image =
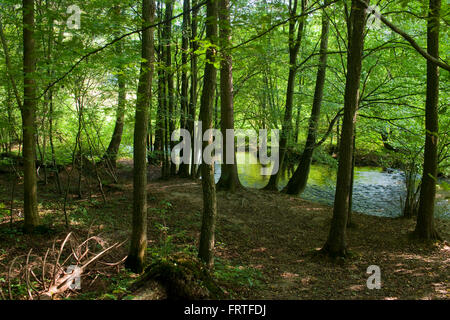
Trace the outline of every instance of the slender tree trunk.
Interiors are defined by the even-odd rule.
[[[151,100],[151,91],[154,59],[153,38],[153,28],[148,28],[142,32],[142,58],[136,103],[134,138],[134,147],[133,194],[133,208],[132,231],[130,249],[128,256],[125,262],[125,266],[134,272],[138,273],[142,272],[145,261],[147,245],[147,178],[146,151],[146,143],[148,124],[149,111],[148,104]],[[155,6],[154,0],[143,0],[142,8],[143,26],[147,26],[153,24],[154,20]]]
[[[175,92],[174,87],[174,79],[172,67],[172,23],[171,19],[173,15],[173,10],[174,0],[166,0],[165,20],[167,21],[165,25],[165,55],[166,69],[167,92],[168,122],[168,130],[167,134],[168,140],[168,156],[167,154],[168,165],[170,169],[169,174],[174,176],[176,173],[176,165],[170,159],[170,152],[176,143],[171,141],[171,135],[175,128],[174,96]]]
[[[156,121],[155,136],[154,150],[158,152],[162,153],[164,149],[164,126],[165,104],[163,88],[164,83],[163,64],[164,58],[162,40],[162,28],[157,28],[157,34],[158,42],[157,51],[158,73],[158,105]],[[162,1],[158,1],[157,8],[157,17],[159,21],[163,19],[162,10]],[[159,160],[163,159],[159,156]]]
[[[189,56],[188,49],[189,51],[190,27],[191,22],[190,15],[190,0],[183,0],[183,14],[182,49],[182,63],[181,86],[181,108],[180,129],[188,129],[188,125],[187,121],[188,117],[189,101],[189,93],[188,70],[188,60]],[[182,177],[189,177],[189,163],[181,163],[179,171],[179,175]],[[189,159],[190,157],[190,151],[184,150],[189,153]]]
[[[171,165],[169,160],[170,156],[169,152],[171,143],[170,134],[170,121],[171,114],[170,112],[174,105],[170,106],[171,100],[171,94],[169,88],[169,79],[171,71],[169,68],[171,58],[170,45],[171,22],[169,21],[164,24],[162,28],[160,40],[161,46],[160,56],[162,70],[161,71],[161,98],[164,104],[163,113],[163,151],[162,174],[162,178],[166,179],[170,177],[170,171]],[[172,15],[172,0],[165,1],[164,21],[170,19]],[[161,6],[160,10],[161,12],[161,18],[163,15],[163,10]]]
[[[50,88],[48,97],[49,101],[49,140],[51,151],[52,160],[52,164],[55,176],[55,181],[58,193],[62,195],[62,188],[60,179],[59,174],[59,170],[57,166],[55,150],[53,138],[53,116],[54,112],[53,103],[53,89],[51,89]]]
[[[434,226],[434,212],[436,188],[438,152],[438,110],[439,88],[439,67],[427,60],[427,84],[425,114],[425,122],[426,134],[424,154],[424,161],[418,213],[416,227],[414,232],[414,236],[420,239],[429,240],[441,239]],[[440,14],[441,0],[430,0],[429,5],[429,15],[427,31],[427,50],[430,55],[437,58],[439,57],[439,18]]]
[[[36,107],[37,103],[36,96],[36,84],[35,80],[36,58],[34,32],[35,27],[34,16],[34,0],[23,0],[23,60],[24,82],[24,99],[22,109],[23,148],[24,168],[24,232],[31,233],[39,224],[39,216],[37,206],[37,186],[36,163],[36,142],[35,138],[36,130]]]
[[[202,176],[203,202],[203,212],[202,223],[199,246],[199,257],[208,267],[213,267],[214,261],[215,230],[217,209],[216,198],[216,192],[214,176],[214,164],[208,164],[203,162],[201,166]],[[216,59],[216,49],[209,47],[206,53],[206,63],[205,67],[203,89],[201,97],[200,116],[202,122],[203,132],[213,127],[213,112],[214,94],[216,86],[216,76],[217,72],[214,63]],[[213,45],[217,45],[217,23],[218,9],[216,0],[207,0],[207,6],[206,39]],[[208,140],[203,141],[203,150],[212,143],[212,134],[210,134]]]
[[[107,160],[114,169],[116,166],[117,157],[121,142],[123,133],[125,112],[126,94],[126,89],[125,76],[123,73],[123,69],[120,65],[118,75],[118,100],[116,114],[116,120],[114,129],[112,137],[103,159]],[[120,41],[117,48],[117,55],[123,55],[123,46]]]
[[[156,120],[155,137],[154,146],[154,150],[158,152],[162,152],[164,143],[163,142],[163,134],[164,112],[164,102],[162,94],[162,69],[161,71],[162,65],[162,46],[161,41],[162,37],[160,28],[159,27],[157,32],[158,40],[157,52],[158,62],[158,106]],[[162,3],[158,2],[158,10],[157,8],[158,15],[158,19],[161,19],[162,15],[161,14],[161,4]]]
[[[221,176],[217,186],[218,189],[234,192],[237,188],[241,187],[239,180],[236,161],[235,148],[231,150],[232,154],[228,156],[227,143],[227,137],[226,133],[227,129],[234,130],[234,116],[233,93],[232,58],[230,50],[224,50],[222,54],[220,73],[220,92],[221,112],[221,129],[223,140],[223,163],[221,166]],[[230,0],[223,0],[219,2],[219,14],[220,48],[227,48],[231,47],[231,37],[230,8]],[[234,159],[232,164],[227,163],[227,158]]]
[[[303,192],[306,187],[308,179],[314,150],[316,147],[316,139],[322,101],[326,74],[327,55],[328,45],[329,21],[326,12],[324,10],[322,16],[322,25],[320,51],[320,55],[319,66],[317,74],[315,90],[309,125],[308,134],[305,146],[298,166],[294,174],[289,181],[286,189],[288,194],[298,194]],[[324,3],[327,4],[328,0]]]
[[[265,189],[268,190],[277,190],[278,182],[281,172],[284,165],[284,161],[292,128],[292,119],[293,99],[295,82],[295,78],[297,71],[297,57],[302,40],[306,17],[301,17],[298,19],[294,19],[297,14],[297,0],[294,0],[294,4],[290,9],[290,13],[291,19],[289,25],[289,71],[287,88],[286,93],[285,113],[283,121],[279,146],[279,170],[271,175],[268,183]],[[301,0],[301,14],[305,13],[307,0]],[[297,37],[295,37],[295,27],[298,20],[298,26]]]
[[[159,50],[158,90],[159,106],[161,119],[161,146],[162,156],[161,154],[162,164],[161,171],[163,179],[167,179],[170,175],[169,168],[170,170],[170,165],[167,160],[167,153],[169,148],[168,131],[168,105],[167,82],[167,66],[166,43],[167,39],[166,32],[167,27],[165,25],[159,28],[158,27]],[[160,21],[164,19],[163,6],[163,1],[159,1],[158,16]]]
[[[188,123],[188,130],[191,136],[194,137],[194,125],[196,117],[197,96],[198,76],[198,57],[196,53],[199,47],[198,41],[196,40],[197,34],[198,24],[197,19],[198,15],[197,0],[192,0],[192,7],[194,8],[192,11],[191,32],[191,41],[190,39],[192,55],[191,60],[191,73],[190,96],[189,106]],[[196,165],[194,164],[194,160],[195,154],[193,148],[191,148],[191,178],[195,179],[197,174],[196,169]]]
[[[352,164],[353,142],[354,130],[356,118],[356,111],[358,103],[360,81],[362,62],[362,55],[364,43],[364,34],[366,14],[364,6],[357,0],[352,0],[352,6],[350,22],[352,25],[352,31],[349,37],[347,64],[347,75],[344,100],[344,116],[339,154],[339,163],[338,167],[336,189],[332,220],[328,238],[322,250],[324,252],[331,256],[347,256],[346,231],[350,196]]]
[[[83,102],[83,98],[79,97],[76,100],[77,107],[78,113],[78,130],[76,140],[77,138],[78,151],[79,149],[78,158],[79,162],[78,163],[78,198],[81,199],[82,197],[82,182],[83,166],[84,156],[83,158],[82,137],[82,122],[84,107]]]
[[[7,99],[8,125],[9,123],[8,132],[8,137],[9,135],[7,151],[10,154],[12,150],[12,146],[14,142],[15,136],[15,120],[13,116],[13,105],[11,93],[11,85],[9,81],[8,80],[7,91]]]

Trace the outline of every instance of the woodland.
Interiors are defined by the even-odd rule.
[[[448,0],[79,0],[0,0],[0,300],[250,300],[325,300],[329,299],[388,300],[450,299],[450,219],[450,8]],[[216,140],[210,129],[217,129],[226,144],[235,139],[226,133],[268,130],[268,153],[279,161],[268,165],[249,137],[243,137],[244,148],[223,149],[221,157],[231,161],[197,162],[193,144],[181,150],[176,156],[190,161],[174,162],[174,151],[182,140],[177,131],[184,130],[194,139],[196,122],[202,123],[200,151],[210,150]]]

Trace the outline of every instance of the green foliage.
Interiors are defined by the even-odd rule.
[[[261,285],[262,273],[258,270],[253,268],[242,266],[235,266],[231,265],[224,260],[216,257],[214,268],[214,275],[219,281],[239,286],[243,286],[252,288]]]
[[[323,147],[319,147],[314,150],[313,157],[313,161],[319,163],[317,164],[322,164],[327,165],[332,168],[337,168],[337,160],[329,155]]]

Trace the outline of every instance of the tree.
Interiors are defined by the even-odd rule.
[[[287,87],[286,92],[285,112],[283,122],[279,146],[279,168],[282,169],[292,128],[292,118],[293,100],[295,81],[295,77],[298,69],[297,62],[297,58],[303,35],[306,17],[302,15],[305,13],[307,0],[301,0],[301,18],[295,18],[297,15],[297,8],[298,0],[293,0],[293,4],[289,1],[290,5],[289,10],[290,17],[289,26],[289,70]],[[268,190],[277,190],[278,181],[282,170],[278,170],[277,172],[271,175],[268,183],[265,189]],[[297,36],[296,33],[296,25],[298,21],[298,25]]]
[[[196,116],[196,109],[198,96],[197,92],[198,82],[198,57],[196,53],[199,47],[199,43],[197,39],[198,19],[198,15],[199,9],[198,5],[197,0],[193,0],[192,3],[191,35],[190,43],[191,55],[191,74],[190,95],[188,116],[187,123],[187,127],[191,137],[195,136],[194,135],[194,124]],[[194,163],[195,152],[191,148],[191,178],[195,178],[197,173],[196,172],[196,166]]]
[[[164,51],[162,26],[157,29],[157,34],[158,44],[157,48],[158,76],[158,106],[156,120],[155,139],[154,146],[154,150],[160,153],[163,159],[162,174],[165,177],[165,167],[166,163],[165,158],[166,134],[165,122],[166,114],[165,83],[164,60],[165,56]],[[163,16],[162,1],[158,1],[157,10],[157,16],[158,20],[162,20]]]
[[[125,262],[125,266],[134,272],[138,273],[142,272],[144,266],[147,246],[147,182],[146,145],[149,111],[148,105],[151,100],[152,95],[151,91],[153,72],[154,55],[153,42],[153,28],[146,28],[142,33],[142,58],[136,103],[133,160],[134,164],[133,177],[133,213],[131,242],[128,256]],[[154,0],[143,0],[142,7],[143,26],[150,26],[154,23],[155,5]]]
[[[182,43],[182,61],[181,90],[181,108],[180,129],[187,129],[187,124],[189,101],[189,97],[188,93],[189,89],[188,72],[188,66],[190,30],[191,26],[190,25],[191,21],[190,16],[190,0],[184,0],[183,3]],[[179,175],[183,177],[189,176],[189,163],[180,163]],[[189,153],[189,159],[190,157],[190,151]]]
[[[234,117],[233,94],[232,58],[229,48],[231,47],[231,31],[230,16],[229,12],[230,4],[229,0],[219,1],[219,16],[220,46],[222,55],[221,59],[220,78],[220,91],[221,113],[221,129],[223,140],[223,149],[222,153],[224,162],[221,167],[221,176],[216,188],[233,192],[237,188],[241,187],[238,176],[235,151],[233,147],[232,155],[227,155],[227,137],[226,133],[227,129],[234,130]],[[233,163],[228,163],[228,158],[233,158]]]
[[[364,44],[364,33],[366,14],[364,5],[358,0],[352,0],[352,7],[350,15],[351,31],[349,35],[347,61],[347,73],[344,100],[344,116],[339,151],[339,162],[337,176],[336,189],[332,220],[329,235],[322,251],[331,256],[347,256],[346,233],[352,173],[353,140],[356,117],[356,111],[358,104],[359,91],[362,62],[362,55]]]
[[[200,118],[202,122],[202,137],[208,129],[213,129],[213,109],[217,71],[214,65],[217,53],[217,21],[218,11],[217,0],[207,0],[206,35],[206,40],[209,44],[206,54],[206,61],[204,75],[203,90],[201,95],[200,108]],[[214,163],[210,164],[203,162],[201,166],[203,198],[203,211],[199,247],[199,257],[207,266],[212,267],[214,263],[214,257],[213,253],[215,242],[215,230],[217,210],[216,195],[216,190],[214,176]],[[208,139],[204,139],[203,144],[203,150],[211,144],[213,139],[212,132],[209,131]]]
[[[35,79],[36,61],[36,57],[34,33],[35,24],[34,17],[34,0],[23,0],[23,61],[24,83],[24,95],[22,108],[21,112],[22,116],[23,144],[24,172],[24,229],[27,233],[31,233],[39,224],[39,215],[37,207],[37,187],[36,164],[36,142],[35,138],[36,130],[36,107],[37,103],[36,96],[36,83]]]
[[[316,139],[322,101],[326,74],[328,42],[329,24],[329,20],[324,7],[322,15],[322,25],[320,51],[319,65],[317,73],[313,103],[308,129],[308,134],[304,149],[300,159],[299,165],[287,185],[286,188],[288,194],[298,194],[303,192],[307,184],[314,149],[316,148]],[[325,5],[329,2],[326,0]]]
[[[175,128],[175,109],[174,101],[175,97],[174,82],[174,72],[172,69],[172,21],[174,0],[166,0],[165,20],[164,31],[163,30],[164,36],[165,46],[164,50],[165,58],[166,77],[165,78],[167,82],[167,119],[168,123],[167,142],[167,154],[168,168],[170,168],[166,173],[170,175],[176,175],[176,167],[175,163],[171,162],[170,159],[169,150],[173,150],[175,143],[171,141],[171,135]]]
[[[116,115],[116,120],[113,133],[109,144],[104,156],[104,159],[110,163],[112,167],[116,168],[116,161],[122,138],[123,131],[124,125],[125,112],[126,96],[126,89],[125,76],[123,68],[119,66],[117,75],[118,91],[118,97]],[[120,56],[122,53],[122,43],[117,44],[117,54]]]
[[[438,133],[439,129],[438,116],[439,84],[439,67],[428,59],[427,62],[427,82],[426,93],[425,116],[425,128],[426,132],[423,170],[419,201],[419,205],[416,228],[413,235],[418,238],[428,240],[441,239],[434,226],[434,210],[436,190],[436,185],[438,161]],[[439,37],[440,23],[439,19],[440,15],[441,0],[430,0],[429,7],[427,33],[427,52],[432,56],[439,59]]]

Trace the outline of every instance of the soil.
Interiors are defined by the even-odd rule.
[[[218,215],[216,237],[217,276],[228,298],[237,299],[450,299],[450,289],[448,267],[450,263],[450,220],[436,220],[436,228],[445,241],[437,243],[424,243],[411,240],[408,236],[415,226],[415,221],[410,219],[392,219],[353,213],[353,220],[356,227],[348,229],[347,239],[350,255],[347,259],[332,260],[317,253],[327,239],[332,211],[331,207],[314,203],[289,195],[253,189],[243,189],[235,193],[218,192]],[[176,178],[164,181],[159,178],[159,168],[152,166],[149,170],[149,212],[148,231],[149,259],[165,250],[171,252],[195,250],[198,244],[202,207],[202,192],[200,181]],[[122,241],[128,237],[131,229],[132,199],[132,163],[122,160],[119,164],[119,184],[105,183],[104,187],[107,203],[103,204],[101,195],[95,183],[84,182],[85,197],[78,199],[76,195],[70,195],[68,203],[68,214],[71,221],[71,229],[79,233],[98,232],[109,242]],[[36,253],[44,254],[56,238],[62,239],[67,231],[64,227],[64,217],[61,197],[55,194],[55,184],[39,185],[40,214],[53,233],[33,235],[11,234],[9,227],[9,216],[4,213],[10,207],[11,191],[11,180],[9,174],[0,174],[0,223],[0,276],[0,285],[5,293],[6,268],[15,256],[27,253],[32,246]],[[90,290],[81,293],[79,298],[99,299],[111,288],[110,279],[100,277]],[[379,266],[381,271],[381,289],[367,289],[368,267],[373,265]],[[20,203],[22,188],[20,180],[15,193],[14,224],[20,223]],[[121,270],[122,277],[135,278]],[[126,255],[125,247],[115,255]]]

